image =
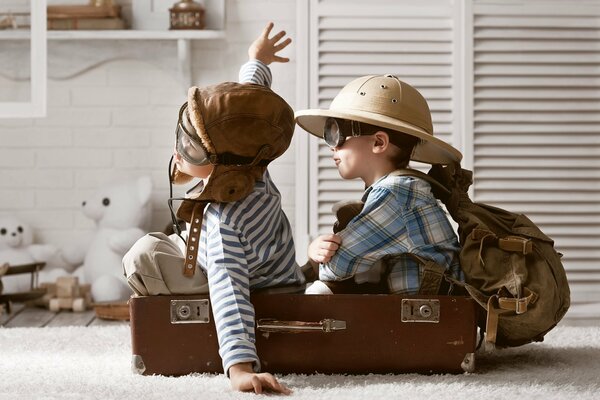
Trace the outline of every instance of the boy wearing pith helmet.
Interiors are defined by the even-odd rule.
[[[267,390],[287,394],[291,391],[269,373],[259,373],[261,367],[255,347],[254,308],[250,300],[250,291],[276,286],[302,286],[304,278],[296,262],[291,227],[281,207],[281,196],[267,170],[267,165],[286,151],[291,141],[294,129],[293,111],[285,100],[269,89],[271,82],[270,62],[288,62],[276,54],[291,42],[282,31],[270,38],[272,22],[253,43],[248,52],[250,60],[240,69],[240,83],[228,82],[202,88],[189,88],[187,99],[179,111],[175,133],[175,147],[169,173],[170,183],[183,184],[200,177],[199,182],[186,193],[185,199],[169,199],[183,201],[176,215],[188,223],[187,238],[152,233],[139,240],[124,257],[123,264],[129,285],[137,295],[199,294],[209,292],[223,366],[234,390],[260,392]],[[178,225],[173,215],[176,231]]]
[[[318,236],[308,247],[309,263],[315,266],[319,263],[318,280],[307,289],[307,293],[330,293],[339,281],[349,282],[352,277],[355,284],[369,292],[375,287],[378,291],[402,294],[418,294],[423,276],[423,265],[432,263],[445,269],[456,278],[461,279],[462,275],[458,261],[458,240],[443,210],[438,204],[427,181],[416,177],[399,175],[394,171],[406,168],[410,160],[433,164],[448,164],[460,161],[462,156],[458,150],[434,137],[430,111],[426,101],[416,89],[392,75],[360,77],[347,84],[334,99],[328,110],[314,109],[298,111],[295,115],[297,124],[310,133],[325,140],[332,150],[333,160],[343,180],[359,178],[365,183],[366,189],[362,197],[362,209],[335,234]],[[393,260],[386,264],[378,261]]]

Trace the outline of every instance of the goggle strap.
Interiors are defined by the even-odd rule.
[[[262,148],[255,157],[250,157],[237,155],[232,153],[225,153],[213,155],[210,156],[210,161],[212,164],[221,165],[249,166],[266,166],[273,160],[267,160],[261,159],[262,154],[271,146],[266,145]]]
[[[269,152],[272,150],[271,146],[267,144],[268,145],[263,145],[259,150],[257,154],[254,158],[254,159],[250,165],[251,166],[257,166],[261,161],[265,161],[263,159],[267,152]]]
[[[351,124],[352,136],[355,137],[361,136],[361,131],[360,122],[352,120],[351,119]]]

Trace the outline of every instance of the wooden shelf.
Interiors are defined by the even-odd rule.
[[[47,30],[47,40],[174,40],[183,39],[200,40],[225,39],[225,32],[221,30],[179,30],[157,31],[133,30]],[[0,40],[25,40],[30,38],[30,32],[27,30],[4,30],[0,32]]]

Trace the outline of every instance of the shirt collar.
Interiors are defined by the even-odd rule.
[[[385,175],[376,180],[372,185],[366,188],[361,199],[361,201],[366,202],[366,200],[370,192],[374,187],[378,186],[378,184],[388,177],[389,173]]]

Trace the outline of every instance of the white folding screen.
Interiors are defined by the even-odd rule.
[[[473,200],[491,203],[507,209],[525,213],[555,240],[556,248],[562,252],[575,302],[600,301],[600,187],[600,3],[569,1],[531,1],[514,4],[494,4],[488,1],[476,1],[473,8],[474,40],[474,117],[473,145],[475,179]]]
[[[368,1],[311,0],[306,13],[309,67],[305,77],[308,108],[326,108],[343,85],[362,75],[392,73],[418,88],[428,100],[433,116],[435,134],[461,150],[465,156],[463,166],[474,169],[473,199],[526,214],[556,241],[556,246],[563,254],[575,304],[600,303],[600,116],[600,2],[588,0],[503,0]],[[329,232],[334,221],[330,206],[336,201],[361,198],[362,182],[341,180],[332,161],[330,149],[312,138],[308,145],[307,187],[298,190],[308,192],[308,233],[310,237]],[[594,305],[583,314],[599,317],[600,310]]]
[[[360,1],[312,0],[310,12],[310,33],[311,37],[310,58],[310,107],[326,108],[342,87],[351,80],[364,75],[390,73],[418,88],[427,99],[432,113],[435,135],[455,145],[458,140],[452,135],[453,111],[452,100],[453,48],[453,10],[450,0],[429,1],[425,4],[415,1]],[[310,179],[311,211],[309,227],[312,234],[330,233],[335,220],[331,212],[331,205],[339,200],[359,199],[364,188],[361,181],[345,181],[340,178],[331,157],[331,150],[321,142],[311,140]]]

